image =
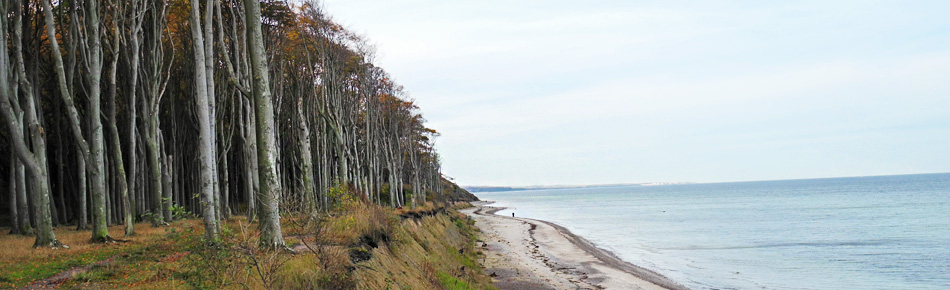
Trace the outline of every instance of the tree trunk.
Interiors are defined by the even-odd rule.
[[[219,172],[222,179],[219,192],[221,197],[221,208],[220,215],[222,219],[227,219],[231,217],[230,201],[229,197],[230,191],[229,185],[230,181],[229,179],[228,164],[228,156],[223,156],[222,161],[222,166],[218,169],[223,169]]]
[[[9,63],[6,42],[6,21],[0,21],[0,27],[4,33],[0,33],[0,61],[0,114],[3,118],[10,136],[16,137],[19,131],[21,138],[14,138],[10,139],[17,157],[23,164],[31,176],[31,180],[35,189],[30,193],[31,203],[34,211],[36,230],[36,240],[33,247],[55,247],[64,246],[57,240],[53,231],[49,208],[49,181],[46,154],[45,131],[39,124],[37,120],[37,104],[32,85],[27,78],[22,53],[22,13],[20,5],[16,5],[13,33],[14,37],[12,42],[16,58],[16,78],[26,95],[25,103],[22,110],[25,123],[29,125],[27,132],[22,131],[22,123],[18,122],[17,116],[11,103],[11,98],[14,94],[10,89]],[[25,132],[29,134],[33,147],[32,153],[26,145],[26,136]],[[0,13],[6,16],[6,3],[0,5]]]
[[[164,224],[164,214],[162,196],[163,198],[162,183],[162,166],[160,158],[163,155],[160,149],[159,140],[157,118],[148,118],[146,137],[146,145],[147,159],[149,170],[148,174],[149,180],[148,184],[150,188],[152,210],[151,210],[153,226],[159,226]]]
[[[79,206],[79,215],[77,229],[84,230],[89,228],[88,223],[88,204],[87,199],[88,195],[86,167],[85,160],[80,152],[77,152],[77,171]],[[82,149],[77,149],[78,151]]]
[[[244,149],[245,161],[245,169],[246,181],[248,189],[247,193],[248,211],[248,220],[251,221],[255,219],[257,212],[257,206],[258,202],[257,197],[259,191],[260,179],[257,155],[256,126],[254,110],[250,100],[246,100],[244,116],[246,120],[243,124],[245,131],[244,139],[245,145]]]
[[[206,56],[205,54],[201,23],[199,19],[200,10],[198,0],[193,0],[191,4],[191,30],[194,53],[196,111],[198,119],[199,134],[198,138],[199,146],[199,181],[201,201],[203,208],[203,217],[205,224],[206,236],[209,241],[218,241],[218,232],[216,210],[214,202],[214,176],[213,172],[216,158],[214,141],[213,137],[215,133],[212,129],[212,122],[209,110],[208,82],[210,78],[204,65]]]
[[[173,222],[172,203],[172,174],[171,176],[172,169],[171,165],[172,155],[166,155],[168,156],[164,159],[162,179],[163,201],[163,205],[164,215],[165,222]]]
[[[263,247],[276,249],[286,247],[282,236],[278,204],[278,198],[280,186],[276,170],[276,139],[274,129],[274,114],[269,82],[268,69],[261,25],[261,14],[260,3],[256,0],[244,0],[244,4],[246,16],[247,38],[250,58],[253,83],[253,89],[257,126],[257,151],[260,179],[259,207],[260,229],[260,242]]]
[[[213,21],[214,7],[214,3],[221,0],[206,0],[205,5],[204,18],[201,26],[203,34],[204,63],[205,69],[205,79],[207,90],[207,107],[209,119],[210,133],[208,136],[213,150],[212,161],[210,164],[210,181],[212,184],[212,192],[214,207],[220,212],[222,206],[221,202],[218,165],[217,160],[217,145],[216,98],[214,78]],[[214,219],[216,229],[220,230],[220,214]],[[193,26],[199,22],[193,22]],[[196,63],[199,67],[202,63]]]
[[[26,190],[26,173],[22,162],[18,161],[15,170],[15,178],[17,201],[17,205],[16,203],[18,217],[17,219],[19,223],[19,232],[23,235],[33,235],[34,232],[30,217],[29,201]]]
[[[62,57],[57,41],[49,41],[61,97],[66,105],[68,116],[74,137],[82,150],[83,156],[86,160],[87,169],[92,178],[93,222],[92,241],[109,241],[106,212],[106,205],[103,148],[103,131],[100,116],[101,90],[100,85],[102,65],[97,1],[90,1],[83,6],[85,10],[86,42],[85,40],[87,76],[87,96],[89,100],[87,111],[91,131],[90,138],[91,142],[87,142],[82,133],[79,115],[72,98],[72,92],[68,89]],[[49,1],[42,1],[47,35],[51,39],[56,39],[55,23],[51,5]],[[48,189],[48,182],[44,186]]]
[[[114,37],[112,45],[112,55],[111,69],[109,77],[109,96],[107,101],[109,110],[108,113],[108,125],[111,137],[112,157],[116,165],[117,190],[120,196],[123,215],[124,231],[125,236],[131,236],[135,234],[134,229],[134,224],[132,216],[131,203],[129,197],[127,180],[117,125],[116,106],[115,100],[117,92],[117,85],[116,80],[118,64],[119,50],[119,28],[115,21],[113,25],[114,33]],[[134,99],[134,91],[129,95],[129,99]]]
[[[141,29],[141,19],[133,19],[133,25],[128,29],[133,31],[129,34],[130,38],[127,42],[129,46],[128,52],[129,54],[129,88],[127,105],[128,115],[128,134],[127,138],[128,142],[128,150],[129,164],[127,180],[127,185],[131,192],[132,199],[141,203],[137,193],[140,193],[135,185],[138,176],[137,167],[138,167],[137,130],[138,113],[137,112],[137,101],[138,72],[140,65],[140,56],[139,52],[140,44],[140,40],[138,33]],[[138,12],[133,9],[134,13]],[[135,211],[133,208],[129,210]]]
[[[312,212],[316,212],[314,176],[309,126],[305,114],[303,107],[303,95],[298,95],[297,108],[297,116],[300,123],[297,131],[298,135],[300,155],[300,161],[301,175],[300,179],[302,184],[301,192],[306,210]]]
[[[93,225],[92,240],[101,242],[110,240],[107,224],[106,195],[104,168],[104,134],[101,119],[101,76],[102,62],[100,40],[98,10],[98,1],[93,0],[86,3],[86,24],[88,52],[87,58],[88,68],[88,95],[89,101],[87,109],[91,127],[90,146],[89,156],[92,161],[94,170],[90,172],[93,179],[93,203],[94,207],[93,214]]]
[[[17,179],[17,169],[19,166],[16,158],[10,158],[10,169],[8,183],[8,214],[10,218],[10,224],[11,230],[10,234],[21,234],[20,228],[18,206],[17,198],[18,198],[16,181]],[[0,80],[5,82],[7,80]],[[11,136],[15,138],[17,136]]]

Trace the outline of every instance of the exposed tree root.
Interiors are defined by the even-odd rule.
[[[101,238],[96,238],[92,239],[93,244],[94,243],[101,243],[105,244],[114,243],[120,243],[129,242],[129,240],[115,239],[110,236],[106,236]]]
[[[48,244],[34,244],[33,248],[39,248],[46,247],[55,249],[60,248],[69,249],[69,246],[64,244],[57,240],[53,240]]]

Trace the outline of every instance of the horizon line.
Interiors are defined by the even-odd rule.
[[[501,188],[524,189],[553,189],[570,188],[593,187],[623,186],[638,185],[673,185],[696,184],[742,183],[747,182],[782,181],[811,180],[827,179],[850,178],[880,177],[893,176],[925,175],[950,174],[950,172],[926,172],[922,173],[881,174],[873,175],[847,176],[817,177],[794,178],[772,179],[748,180],[719,181],[705,182],[677,181],[632,182],[612,183],[597,184],[553,185],[529,185],[521,186],[499,185],[461,185],[461,187],[466,189],[471,188]]]

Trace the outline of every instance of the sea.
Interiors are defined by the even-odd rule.
[[[509,208],[496,214],[545,220],[561,225],[626,261],[655,271],[692,289],[950,289],[950,174],[911,175],[647,186],[637,185],[476,193],[479,199],[496,201],[495,205]]]

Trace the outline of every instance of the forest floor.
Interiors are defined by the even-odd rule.
[[[122,241],[105,244],[91,242],[89,230],[76,230],[74,226],[56,227],[55,231],[58,239],[70,247],[66,249],[32,248],[34,237],[15,235],[4,235],[0,237],[0,289],[43,289],[56,288],[67,283],[76,285],[99,280],[108,280],[108,284],[116,288],[150,285],[156,288],[173,288],[179,284],[155,274],[160,274],[164,270],[173,269],[176,259],[163,259],[183,247],[182,241],[172,239],[169,233],[199,226],[200,220],[182,220],[163,227],[154,227],[147,223],[136,223],[136,235],[129,237],[123,236],[124,227],[120,225],[109,227],[110,236]]]
[[[57,249],[32,249],[34,237],[0,234],[0,289],[301,289],[371,289],[382,288],[405,289],[495,289],[478,261],[481,254],[474,246],[476,231],[471,220],[450,208],[429,206],[411,210],[404,209],[392,210],[374,206],[359,205],[328,215],[315,224],[305,224],[293,219],[283,219],[285,239],[291,251],[263,251],[256,248],[256,225],[247,223],[245,217],[236,217],[225,222],[222,243],[211,246],[203,242],[203,224],[197,219],[181,220],[166,226],[154,227],[147,223],[136,224],[136,236],[123,237],[123,226],[109,227],[110,235],[122,242],[104,244],[90,243],[88,230],[79,231],[72,227],[56,227],[57,238],[70,247]]]

